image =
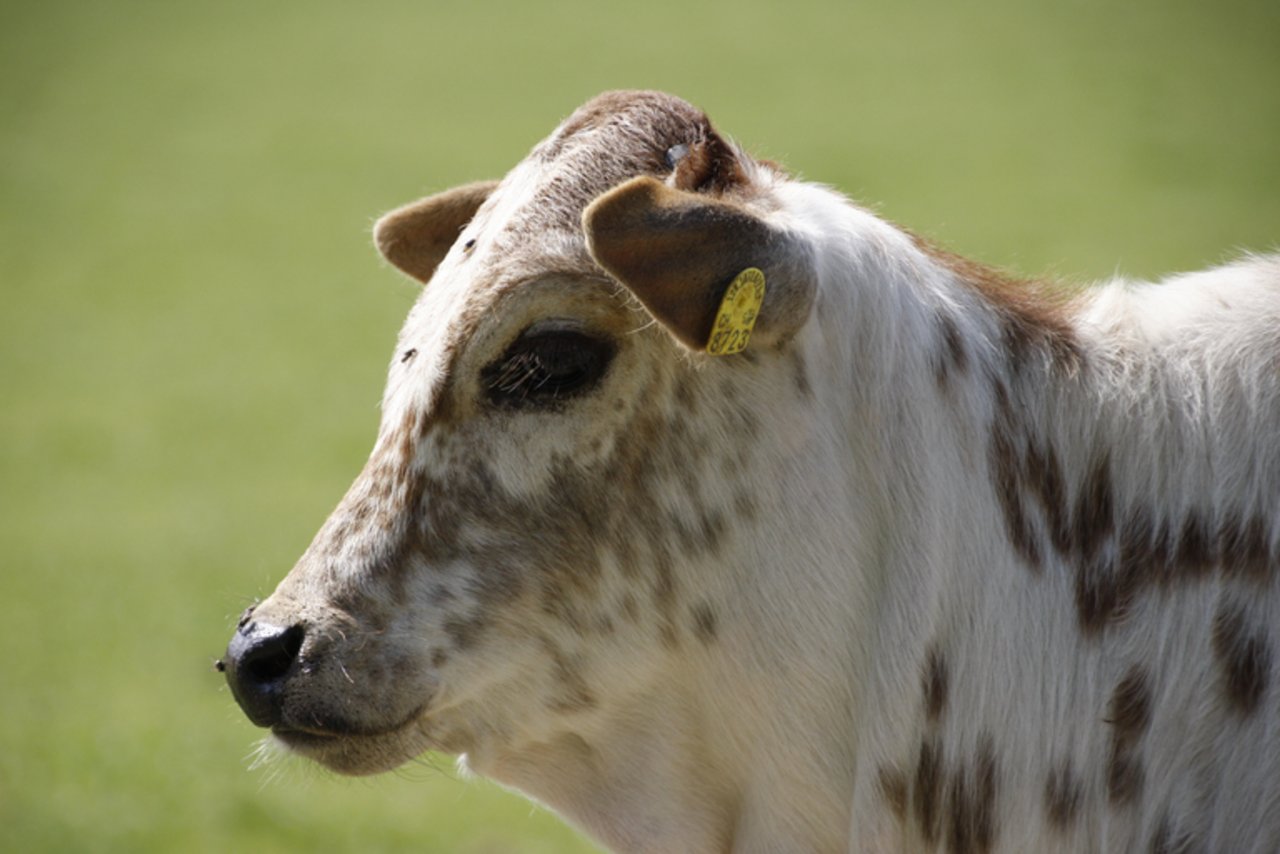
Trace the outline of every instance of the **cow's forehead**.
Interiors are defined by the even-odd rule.
[[[581,226],[582,212],[596,197],[632,177],[665,174],[671,170],[667,152],[673,147],[703,141],[713,132],[705,114],[681,99],[657,92],[625,91],[605,93],[578,109],[510,171],[464,231],[411,312],[401,333],[399,354],[415,348],[432,364],[430,389],[418,387],[411,396],[426,405],[448,381],[450,359],[463,347],[496,300],[507,290],[549,275],[597,279],[606,287],[607,277],[586,252]],[[394,371],[384,405],[404,387]]]
[[[595,98],[572,114],[552,135],[535,147],[523,163],[499,186],[493,205],[476,225],[497,228],[488,238],[499,252],[524,245],[531,235],[580,235],[582,210],[597,196],[629,179],[641,175],[660,175],[671,170],[666,153],[674,146],[693,143],[706,138],[712,129],[704,113],[678,98],[655,92],[610,92]]]

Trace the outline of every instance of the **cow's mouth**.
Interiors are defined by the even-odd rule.
[[[375,727],[332,721],[314,725],[298,725],[284,721],[270,728],[275,741],[292,753],[317,762],[334,771],[345,774],[360,775],[378,773],[392,769],[433,747],[425,717],[426,703],[394,725]]]
[[[432,744],[419,721],[415,719],[397,729],[374,734],[324,732],[278,726],[271,729],[274,739],[291,753],[316,762],[335,772],[350,775],[369,775],[392,770],[431,748]]]
[[[310,746],[325,745],[343,737],[334,733],[315,732],[290,728],[285,726],[271,727],[271,734],[291,749],[304,749]]]

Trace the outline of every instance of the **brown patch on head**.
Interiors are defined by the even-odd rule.
[[[658,547],[653,557],[655,571],[652,579],[651,590],[651,601],[654,607],[653,612],[657,618],[660,640],[669,649],[679,648],[680,636],[676,620],[677,596],[677,582],[671,555],[665,546]]]
[[[477,617],[470,619],[453,618],[446,621],[443,628],[457,651],[464,651],[473,647],[486,627],[486,620],[482,617]]]
[[[905,821],[907,817],[908,800],[909,796],[908,782],[905,774],[899,768],[888,766],[881,766],[878,771],[878,784],[881,795],[895,816],[900,821]]]
[[[945,710],[948,697],[948,674],[945,659],[940,649],[935,646],[928,650],[924,663],[923,682],[924,705],[926,718],[930,723],[937,723]]]
[[[1066,830],[1079,814],[1083,794],[1081,781],[1076,775],[1069,759],[1065,759],[1052,769],[1046,779],[1044,794],[1044,806],[1046,815],[1051,825],[1058,830]]]
[[[718,630],[716,613],[709,603],[703,602],[691,608],[692,629],[694,636],[704,645],[710,645],[716,638]]]
[[[551,579],[543,579],[541,595],[541,609],[543,613],[554,618],[578,636],[585,636],[588,632],[588,621],[577,604],[564,596],[558,585],[552,583]]]
[[[721,193],[746,181],[738,154],[707,124],[705,137],[668,149],[667,155],[674,168],[671,181],[676,188],[690,191]]]
[[[732,171],[723,159],[727,151],[704,113],[683,100],[664,93],[641,91],[606,92],[583,105],[564,123],[557,133],[535,150],[534,156],[545,163],[555,163],[553,177],[513,218],[504,231],[511,239],[519,243],[524,235],[557,231],[578,234],[582,211],[590,201],[611,188],[640,175],[660,177],[672,170],[667,154],[676,146],[699,146],[699,160],[707,171],[701,176],[706,189],[721,188],[731,181]]]
[[[551,673],[553,685],[553,694],[547,706],[554,711],[562,713],[570,713],[586,711],[596,707],[598,702],[594,694],[589,688],[583,675],[581,665],[577,658],[567,654],[545,635],[539,638],[544,649],[551,658]]]
[[[625,148],[627,155],[640,160],[655,173],[666,169],[665,154],[672,146],[706,139],[712,131],[706,114],[681,99],[662,92],[634,90],[616,90],[602,93],[578,108],[561,127],[536,153],[545,161],[563,158],[568,150],[600,147],[604,156],[612,152],[603,143],[614,142],[613,153]],[[643,150],[648,156],[640,157]]]
[[[1232,711],[1241,716],[1248,716],[1256,711],[1267,688],[1271,666],[1271,652],[1263,626],[1251,631],[1246,627],[1246,615],[1242,606],[1225,602],[1214,617],[1211,636],[1211,645],[1220,669],[1223,692]]]
[[[694,381],[691,371],[683,371],[676,379],[674,385],[674,396],[681,413],[685,415],[695,415],[698,408],[698,395],[694,387]]]
[[[699,514],[695,524],[691,524],[679,515],[672,515],[668,521],[670,530],[674,532],[676,545],[686,554],[718,554],[728,532],[728,525],[723,515],[717,511],[708,511]],[[697,483],[695,474],[686,470],[682,475],[687,475],[692,485]]]

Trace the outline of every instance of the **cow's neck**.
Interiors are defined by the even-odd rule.
[[[794,732],[832,732],[839,722],[795,716],[789,731],[784,720],[759,721],[751,712],[778,705],[777,685],[764,684],[757,672],[754,685],[733,691],[726,682],[743,678],[740,662],[724,668],[686,667],[672,672],[669,679],[636,694],[628,703],[571,734],[565,733],[472,761],[474,769],[545,803],[612,849],[622,852],[762,852],[788,850],[842,851],[848,824],[850,787],[839,785],[818,767],[839,762],[823,745],[793,741]]]

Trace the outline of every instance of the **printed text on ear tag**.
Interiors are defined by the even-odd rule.
[[[707,346],[707,352],[712,355],[729,355],[741,352],[746,348],[764,298],[765,286],[764,274],[758,268],[747,268],[740,272],[728,286],[718,310]]]

